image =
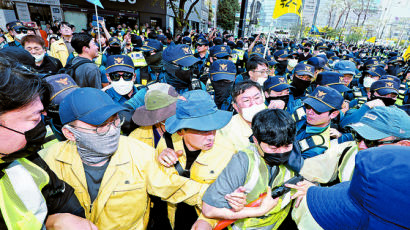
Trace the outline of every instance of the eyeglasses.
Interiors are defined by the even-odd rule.
[[[258,72],[256,73],[265,74],[263,73],[269,74],[270,71],[268,70],[263,70],[259,71],[253,70],[253,72]]]
[[[324,113],[326,112],[321,112],[323,113],[319,112],[309,105],[307,104],[305,104],[306,111],[307,110],[313,110],[313,112],[319,115]]]
[[[133,73],[127,72],[122,72],[121,74],[118,72],[114,72],[109,74],[111,80],[114,81],[119,81],[121,78],[122,76],[123,80],[128,81],[132,80],[132,79],[134,75]]]
[[[368,148],[374,147],[385,144],[393,144],[398,142],[402,140],[403,139],[396,139],[387,141],[373,140],[368,140],[363,137],[355,131],[353,130],[352,129],[352,134],[353,138],[357,144],[363,141]]]
[[[80,129],[92,131],[99,135],[99,136],[103,136],[109,132],[111,125],[112,125],[117,128],[122,126],[121,125],[124,123],[124,117],[119,115],[117,115],[117,116],[113,121],[107,122],[104,123],[100,125],[93,129],[85,128],[77,126],[71,125],[70,126],[75,128]]]

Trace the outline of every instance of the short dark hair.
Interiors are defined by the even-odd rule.
[[[44,97],[49,97],[47,88],[46,83],[41,80],[37,75],[30,71],[24,66],[22,64],[11,58],[5,57],[4,54],[0,54],[0,101],[0,115],[5,113],[22,107],[30,103],[39,95],[43,102],[48,100]]]
[[[253,134],[256,139],[259,143],[263,142],[269,145],[272,145],[278,147],[285,146],[293,143],[295,139],[296,131],[296,124],[288,112],[278,109],[267,109],[257,113],[252,120],[252,128]]]
[[[60,31],[61,29],[61,27],[64,26],[70,27],[70,29],[72,29],[71,24],[67,22],[64,21],[60,23],[59,26]]]
[[[260,91],[262,92],[262,87],[256,82],[249,80],[245,80],[245,81],[234,84],[234,86],[232,92],[232,98],[234,102],[236,102],[236,98],[241,94],[245,92],[246,90],[250,88],[255,87]]]
[[[74,49],[78,54],[82,54],[82,49],[84,46],[89,48],[89,45],[91,41],[93,38],[90,34],[84,33],[75,33],[72,38],[71,43],[71,44]]]
[[[42,37],[41,37],[37,35],[26,35],[26,37],[25,35],[21,41],[21,43],[23,46],[24,47],[26,43],[36,43],[40,45],[44,48],[45,47],[45,43]]]
[[[257,55],[252,55],[247,62],[246,67],[247,71],[255,70],[258,66],[259,65],[263,65],[269,66],[267,60]]]

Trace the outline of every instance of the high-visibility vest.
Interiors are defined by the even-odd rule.
[[[2,169],[5,174],[0,180],[0,207],[2,215],[8,229],[15,230],[26,229],[31,230],[46,229],[43,225],[47,211],[47,207],[44,198],[41,193],[42,188],[49,183],[49,176],[43,169],[24,158],[22,158],[13,162],[13,168],[21,168],[21,166],[29,173],[35,184],[32,189],[38,189],[38,191],[33,190],[33,192],[28,194],[21,194],[19,196],[15,186],[21,185],[26,186],[31,183],[24,181],[18,181],[16,184],[13,178],[11,172],[8,171],[8,168]],[[36,210],[30,210],[30,204],[34,204]],[[42,210],[38,207],[37,203],[41,203],[40,208],[43,206]],[[22,178],[26,179],[30,180],[30,178]],[[26,188],[22,188],[23,192]]]
[[[249,160],[248,167],[247,178],[244,186],[247,193],[247,203],[251,202],[257,199],[262,193],[266,192],[269,185],[269,171],[265,162],[258,152],[257,148],[253,144],[243,151],[247,154]],[[277,205],[262,218],[247,218],[236,221],[231,228],[235,230],[238,229],[277,229],[289,213],[291,205],[290,193],[286,193],[279,198]],[[283,165],[276,166],[279,170],[271,186],[274,187],[279,186],[294,176],[294,172],[290,171]]]
[[[147,66],[147,64],[142,51],[133,51],[127,54],[133,60],[134,66],[135,68],[139,67],[143,67]]]
[[[236,50],[239,60],[242,61],[243,61],[244,57],[245,51],[240,49],[234,49],[235,52]]]
[[[339,171],[338,175],[340,182],[350,181],[353,175],[355,164],[355,158],[359,150],[357,145],[354,145],[347,151],[343,158],[341,163],[339,167]]]

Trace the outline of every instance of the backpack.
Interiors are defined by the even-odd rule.
[[[75,76],[75,71],[80,65],[88,63],[93,63],[93,62],[87,59],[80,60],[80,61],[74,64],[72,64],[72,61],[75,59],[71,59],[66,65],[66,66],[59,71],[58,74],[67,74],[71,76],[74,80],[76,79]]]

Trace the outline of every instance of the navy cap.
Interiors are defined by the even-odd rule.
[[[360,151],[355,158],[354,172],[351,181],[343,182],[330,187],[323,187],[313,186],[308,189],[306,196],[307,205],[310,212],[317,223],[324,229],[387,229],[391,230],[406,229],[410,229],[410,213],[408,209],[410,202],[407,198],[410,187],[408,180],[410,173],[409,148],[405,146],[381,146]]]
[[[265,47],[261,44],[257,45],[253,48],[251,53],[249,54],[251,55],[255,54],[260,56],[263,57],[265,51]]]
[[[381,65],[382,64],[379,60],[375,59],[371,58],[373,59],[366,60],[363,64],[364,68],[367,69],[373,66]]]
[[[164,45],[166,45],[167,39],[167,37],[165,35],[161,34],[157,36],[157,40],[159,41]]]
[[[113,115],[125,109],[125,108],[113,101],[113,99],[106,93],[101,90],[94,88],[90,88],[87,87],[83,88],[79,88],[75,90],[66,96],[61,102],[59,109],[59,113],[61,121],[63,125],[71,122],[77,120],[79,120],[92,125],[100,125],[103,123]]]
[[[353,62],[354,60],[354,56],[351,54],[344,54],[342,57],[343,60],[347,60]]]
[[[403,57],[401,56],[395,56],[391,57],[388,61],[387,64],[394,64],[398,62],[402,62],[405,63],[405,61]]]
[[[149,40],[145,40],[143,46],[139,48],[141,51],[145,52],[156,51],[156,52],[164,50],[163,49],[163,45],[159,40],[151,39],[147,39]]]
[[[307,64],[308,64],[315,67],[315,69],[321,69],[325,67],[326,63],[326,62],[323,58],[319,57],[312,57],[307,60]]]
[[[268,55],[267,57],[266,55],[266,59],[267,61],[269,66],[272,67],[276,65],[278,63],[276,61],[272,55]]]
[[[50,101],[52,104],[59,105],[63,99],[64,98],[70,93],[76,89],[78,88],[78,86],[74,80],[72,79],[70,75],[66,74],[58,74],[56,75],[49,76],[44,79],[47,82],[51,89],[51,94]]]
[[[304,103],[310,105],[312,108],[321,113],[326,112],[332,110],[336,110],[341,109],[344,99],[342,95],[336,90],[332,88],[323,86],[318,86],[314,91],[312,94],[308,95],[308,97],[303,100]]]
[[[324,54],[319,54],[315,56],[318,57],[319,57],[324,59],[326,64],[327,62],[328,64],[328,60],[329,61],[326,55]]]
[[[187,37],[183,37],[182,42],[182,44],[186,44],[190,45],[192,43],[192,39],[190,37],[186,36]]]
[[[278,58],[287,58],[289,55],[288,51],[284,49],[283,50],[279,50],[274,53],[273,55],[276,60],[278,60]]]
[[[314,76],[315,68],[314,66],[307,64],[302,63],[298,63],[295,67],[294,72],[295,74],[300,75],[307,75],[311,77],[313,77]]]
[[[331,51],[327,51],[326,54],[327,58],[330,59],[333,57],[337,57],[336,56],[335,52]]]
[[[132,43],[134,47],[142,47],[143,43],[142,44],[142,39],[139,35],[133,34],[131,34],[131,43]]]
[[[285,89],[292,87],[287,82],[287,81],[286,77],[282,76],[271,76],[273,77],[268,77],[268,79],[264,82],[263,87],[264,91],[268,91],[272,90],[276,92],[279,92]]]
[[[359,122],[348,125],[350,127],[360,134],[359,135],[368,140],[378,140],[383,139],[387,137],[393,136],[405,139],[410,137],[410,126],[405,124],[410,124],[410,118],[405,111],[396,107],[392,106],[377,106],[370,110],[361,118]]]
[[[371,85],[370,90],[376,92],[382,96],[392,93],[398,94],[398,88],[396,88],[396,84],[394,81],[388,80],[378,80]]]
[[[223,59],[220,59],[213,62],[210,68],[210,79],[213,81],[226,80],[233,81],[235,80],[236,72],[236,67],[234,63],[232,61]]]
[[[131,58],[132,57],[130,57],[126,55],[110,55],[109,57],[108,55],[107,62],[106,73],[118,72],[119,71],[134,73],[134,64]]]
[[[218,37],[214,38],[213,41],[214,45],[222,45],[223,43],[223,42],[222,38]]]
[[[14,29],[15,30],[24,28],[22,29],[28,29],[28,28],[24,26],[24,24],[20,21],[14,21],[9,23],[8,24],[10,29]]]
[[[212,47],[211,46],[210,53],[211,57],[217,56],[215,57],[219,58],[223,58],[229,56],[231,54],[231,50],[228,46],[222,45],[216,45]]]
[[[328,86],[335,89],[339,92],[341,93],[345,92],[350,91],[350,89],[344,85],[343,75],[339,73],[335,72],[326,71],[319,73],[315,81],[320,85],[324,86]]]
[[[356,67],[354,63],[350,61],[344,60],[337,62],[334,67],[334,70],[342,74],[348,74],[355,75]]]
[[[239,40],[236,42],[236,46],[239,48],[243,48],[244,44],[245,43],[241,40]]]
[[[199,45],[204,45],[208,46],[209,44],[208,40],[203,37],[199,37],[196,44]]]
[[[385,70],[383,69],[385,68],[373,66],[371,67],[367,70],[364,71],[364,73],[371,74],[369,75],[381,77],[382,76],[386,74],[387,74]]]
[[[383,79],[394,81],[396,85],[395,86],[396,89],[400,89],[401,82],[400,78],[397,77],[392,75],[384,75],[378,80],[385,80]]]
[[[194,64],[200,61],[200,59],[194,57],[191,50],[189,46],[184,44],[179,44],[181,45],[171,45],[166,48],[163,52],[163,60],[167,62],[172,63],[186,67],[192,66]]]
[[[110,47],[112,45],[121,45],[121,41],[116,37],[111,37],[108,42],[109,42]]]

